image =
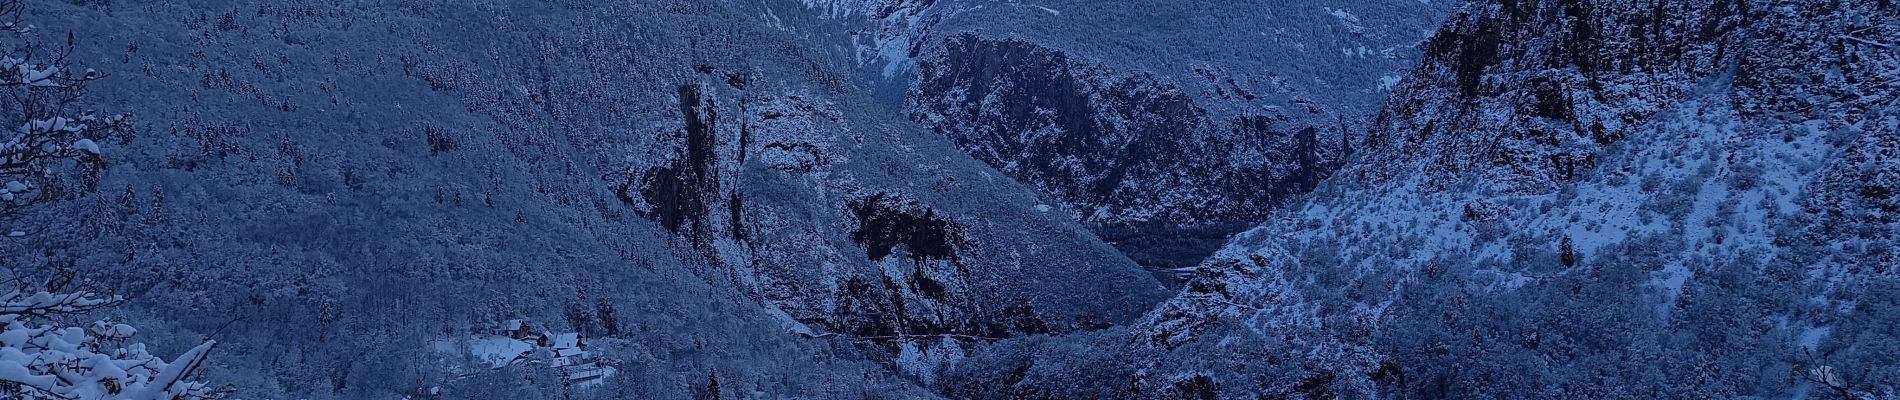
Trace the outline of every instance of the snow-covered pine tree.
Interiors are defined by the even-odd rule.
[[[229,387],[215,388],[192,379],[216,343],[207,340],[169,361],[149,353],[142,343],[127,343],[137,331],[133,326],[100,320],[83,326],[65,326],[64,321],[122,302],[124,298],[83,291],[62,292],[62,284],[34,285],[35,275],[12,272],[4,282],[15,288],[0,293],[0,399],[119,399],[158,400],[222,398],[231,391]],[[88,83],[105,76],[95,70],[74,68],[68,59],[75,42],[67,33],[63,45],[47,46],[29,39],[31,27],[20,23],[25,11],[24,0],[0,0],[0,36],[14,45],[0,59],[0,117],[16,129],[0,137],[0,220],[9,217],[27,206],[60,198],[61,177],[76,167],[87,187],[96,182],[97,174],[105,165],[98,142],[131,134],[127,115],[105,115],[83,108],[81,101]]]

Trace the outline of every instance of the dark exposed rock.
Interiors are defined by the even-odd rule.
[[[1337,377],[1336,373],[1329,371],[1319,371],[1302,378],[1298,384],[1293,387],[1294,392],[1306,399],[1319,400],[1329,400],[1338,398],[1337,394],[1333,391],[1332,386]]]
[[[1196,375],[1190,378],[1181,380],[1174,383],[1174,388],[1179,398],[1183,399],[1212,400],[1219,398],[1219,384],[1211,377],[1204,375]]]
[[[747,240],[748,234],[745,228],[744,219],[744,197],[738,193],[732,193],[728,201],[728,209],[729,225],[731,228],[731,236],[734,240],[743,242]]]
[[[1403,385],[1407,383],[1407,376],[1402,366],[1397,362],[1390,360],[1385,360],[1380,362],[1378,369],[1374,370],[1369,377],[1373,382],[1385,385]]]
[[[677,91],[684,120],[682,154],[669,164],[655,167],[632,177],[617,189],[619,199],[630,204],[645,204],[647,208],[640,210],[642,215],[652,219],[673,233],[686,237],[698,246],[706,246],[710,234],[706,219],[715,202],[721,200],[716,151],[717,137],[717,106],[707,99],[703,105],[701,90],[697,85],[687,84],[678,87]],[[637,200],[633,197],[636,192],[641,197]],[[735,211],[733,220],[738,219]]]
[[[959,224],[939,216],[936,211],[899,197],[882,193],[878,193],[849,202],[848,207],[859,225],[851,234],[851,239],[864,247],[867,257],[872,260],[881,260],[893,253],[894,249],[900,245],[905,246],[910,258],[919,263],[931,260],[948,260],[954,262],[958,260],[958,252],[971,244],[963,235],[964,228]]]
[[[748,74],[737,72],[726,73],[725,83],[735,89],[744,90],[749,85],[751,78]]]

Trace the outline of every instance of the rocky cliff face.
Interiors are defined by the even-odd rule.
[[[1454,16],[1428,46],[1425,60],[1382,111],[1359,158],[1313,194],[1223,249],[1177,299],[1159,308],[1133,337],[1153,350],[1130,356],[1150,363],[1133,371],[1136,389],[1241,397],[1270,393],[1296,397],[1723,397],[1894,396],[1900,381],[1885,365],[1897,356],[1892,329],[1875,327],[1900,280],[1891,271],[1896,230],[1884,188],[1893,180],[1896,124],[1893,96],[1900,60],[1891,49],[1900,12],[1885,1],[1797,2],[1571,2],[1495,1],[1476,4]]]
[[[921,64],[911,103],[913,116],[937,129],[975,157],[1070,204],[1085,221],[1108,223],[1155,221],[1202,222],[1254,218],[1290,196],[1310,190],[1349,149],[1335,132],[1327,143],[1320,143],[1317,127],[1289,128],[1285,116],[1261,115],[1216,122],[1195,96],[1150,74],[1137,73],[1124,77],[1101,65],[1072,59],[1066,53],[1022,40],[993,40],[967,34],[946,39],[936,58]],[[1235,98],[1257,97],[1244,89],[1233,87]],[[1242,154],[1215,155],[1216,151],[1234,151]]]
[[[681,238],[709,258],[793,333],[861,344],[877,359],[888,361],[905,374],[927,381],[942,363],[953,361],[971,343],[1019,336],[1083,331],[1126,323],[1163,296],[1158,283],[1060,215],[1039,208],[1024,189],[958,153],[943,140],[873,114],[851,113],[849,87],[817,92],[791,88],[773,75],[700,63],[696,77],[676,88],[679,124],[656,141],[627,170],[614,188],[622,203]]]
[[[978,165],[939,152],[956,150],[914,137],[920,132],[851,121],[822,93],[786,93],[748,78],[724,79],[715,67],[706,66],[699,81],[678,87],[680,129],[655,143],[661,156],[631,168],[616,189],[622,201],[714,259],[769,307],[787,314],[795,330],[814,335],[838,334],[857,340],[893,343],[946,336],[999,339],[1019,335],[1074,331],[1090,326],[1127,321],[1137,314],[1124,306],[1153,301],[1160,297],[1159,286],[1145,274],[1057,216],[1036,209],[1016,188],[1000,185]],[[1059,254],[1024,254],[1020,249],[1040,246],[1081,249]],[[971,212],[985,208],[987,217],[1011,213],[1022,217],[1008,221],[988,220]],[[1102,285],[1043,285],[1085,277]],[[1068,225],[1068,229],[1047,229],[1047,224]]]
[[[1309,191],[1348,157],[1370,110],[1419,51],[1417,45],[1443,8],[1425,4],[1328,4],[1297,2],[1266,5],[1139,2],[1108,6],[1083,2],[989,4],[982,2],[936,2],[923,9],[903,37],[913,44],[902,65],[912,65],[906,113],[955,142],[965,152],[1040,191],[1146,266],[1165,268],[1191,267],[1238,228],[1253,223],[1291,198]],[[1134,26],[1142,29],[1104,30],[1103,26]]]

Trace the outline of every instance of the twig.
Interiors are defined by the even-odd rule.
[[[1885,49],[1893,49],[1892,45],[1849,35],[1839,35],[1840,38]]]

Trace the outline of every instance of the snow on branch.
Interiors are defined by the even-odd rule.
[[[1803,351],[1807,358],[1807,363],[1798,363],[1793,366],[1793,372],[1806,382],[1819,385],[1834,393],[1843,400],[1855,400],[1872,397],[1862,396],[1859,391],[1866,378],[1872,374],[1872,368],[1861,371],[1857,374],[1850,374],[1833,367],[1831,363],[1830,355],[1825,354],[1817,361],[1813,349],[1804,347]]]
[[[19,24],[24,0],[0,0],[0,33],[12,34],[19,44],[0,55],[0,98],[7,112],[0,116],[0,215],[6,215],[49,197],[60,188],[60,169],[68,164],[76,164],[87,187],[96,182],[105,165],[100,142],[111,138],[128,138],[133,134],[129,114],[106,114],[81,107],[80,102],[91,82],[105,77],[104,73],[88,68],[75,67],[70,60],[75,41],[71,33],[66,34],[63,45],[45,46],[25,38],[29,28]]]
[[[230,393],[230,387],[215,388],[190,378],[202,367],[216,341],[206,341],[170,361],[166,361],[146,351],[144,344],[123,344],[137,332],[132,326],[99,320],[86,328],[39,322],[43,319],[87,312],[118,303],[119,297],[100,297],[90,293],[62,293],[14,291],[0,297],[0,360],[0,398],[19,399],[123,399],[133,400],[208,399],[220,398]]]

